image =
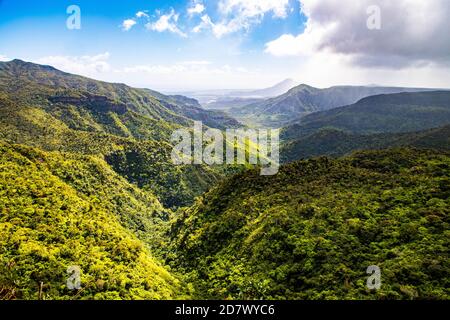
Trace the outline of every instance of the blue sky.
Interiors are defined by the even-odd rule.
[[[264,53],[265,44],[287,32],[298,33],[304,28],[305,17],[301,14],[298,1],[291,1],[286,8],[286,16],[277,19],[271,11],[267,11],[253,18],[248,27],[217,37],[210,29],[195,33],[191,30],[201,23],[201,18],[207,14],[213,21],[221,21],[217,1],[201,1],[205,9],[199,14],[189,14],[188,10],[201,2],[177,0],[173,1],[151,0],[112,1],[100,0],[94,1],[90,0],[72,1],[57,0],[29,1],[4,0],[0,6],[0,54],[9,58],[19,58],[31,61],[53,61],[45,57],[70,57],[93,56],[108,54],[108,64],[117,69],[138,66],[172,66],[178,63],[187,66],[188,62],[197,62],[217,71],[222,68],[254,70],[268,66],[267,70],[277,67],[278,74],[266,80],[267,85],[289,76],[289,68],[285,62]],[[177,27],[188,36],[181,36],[175,32],[149,30],[145,25],[157,22],[159,17],[172,12],[178,15]],[[77,4],[81,10],[81,30],[69,30],[66,26],[66,20],[69,16],[66,12],[67,6]],[[177,84],[164,83],[158,84],[156,80],[144,79],[139,75],[135,80],[127,81],[134,85],[147,86],[151,85],[160,89],[183,89]],[[199,80],[192,88],[209,87],[233,86],[233,83],[223,83],[219,80],[215,85],[209,81],[203,82]],[[122,25],[126,19],[132,19],[137,22],[130,30],[125,31]],[[108,79],[111,75],[88,74],[100,78]],[[149,17],[136,17],[136,12],[145,12]],[[255,84],[248,83],[247,87],[258,87],[259,83]],[[244,83],[236,83],[236,87],[246,87]],[[111,80],[122,80],[113,76]]]
[[[377,33],[359,34],[353,30],[364,30],[366,8],[354,5],[342,10],[348,0],[341,0],[341,7],[335,7],[337,2],[333,0],[321,0],[320,5],[310,0],[140,0],[117,1],[97,0],[42,0],[38,1],[0,0],[0,60],[18,58],[39,63],[51,64],[58,68],[98,79],[167,91],[228,88],[256,88],[268,86],[287,78],[319,86],[374,83],[429,86],[445,84],[449,79],[442,75],[442,66],[437,66],[438,57],[429,57],[428,69],[414,66],[414,61],[405,59],[396,52],[392,53],[396,60],[367,48],[367,52],[340,51],[339,43],[358,40],[361,35],[362,41],[353,45],[356,51],[373,41],[384,52],[394,47],[393,43],[380,44],[380,39],[387,38],[381,33],[392,34],[392,30],[386,28]],[[69,15],[65,10],[71,5],[77,5],[81,11],[81,30],[69,30],[65,25]],[[400,7],[390,7],[388,13],[395,17]],[[337,30],[324,37],[324,31],[331,25]],[[443,6],[447,8],[444,0],[430,0]],[[383,60],[399,61],[397,65],[390,65]],[[350,22],[351,32],[344,27]],[[360,1],[374,3],[382,0]]]

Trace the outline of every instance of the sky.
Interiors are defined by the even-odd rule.
[[[268,87],[287,78],[318,87],[327,87],[335,85],[366,85],[370,84],[421,87],[450,88],[450,1],[446,0],[181,0],[137,0],[117,1],[95,0],[42,0],[36,1],[0,0],[0,62],[16,58],[37,63],[51,65],[61,70],[105,81],[125,83],[137,87],[145,87],[166,92],[217,89],[247,89]]]

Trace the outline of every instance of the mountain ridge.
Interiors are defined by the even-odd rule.
[[[284,128],[282,135],[285,140],[289,140],[313,133],[313,132],[326,127],[331,127],[359,134],[408,132],[424,130],[446,125],[450,122],[450,91],[426,91],[424,92],[406,92],[391,94],[384,94],[367,97],[360,100],[354,104],[340,107],[329,110],[312,113],[289,125]]]
[[[122,84],[112,84],[66,73],[53,68],[20,61],[9,63],[0,63],[0,138],[9,142],[23,144],[49,151],[60,151],[86,154],[104,157],[114,169],[131,182],[154,191],[164,206],[172,208],[189,204],[198,195],[205,191],[223,175],[227,170],[200,165],[192,167],[172,165],[171,160],[172,143],[171,136],[174,131],[181,128],[190,130],[195,120],[205,120],[205,126],[212,125],[223,129],[228,127],[227,117],[200,109],[193,100],[182,97],[170,97],[157,93],[150,94],[150,90],[135,89]],[[238,123],[232,120],[231,127]],[[136,170],[130,170],[132,164]],[[138,166],[136,159],[141,159]]]
[[[339,107],[353,104],[366,97],[381,94],[389,94],[403,92],[409,92],[432,91],[433,89],[391,87],[340,86],[335,86],[323,89],[319,89],[305,84],[302,84],[291,89],[283,95],[245,106],[241,108],[235,108],[228,111],[243,122],[254,123],[258,125],[276,127],[282,126],[311,113],[328,110]]]

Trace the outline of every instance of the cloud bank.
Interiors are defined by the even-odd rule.
[[[201,23],[194,27],[192,31],[196,33],[201,31],[210,29],[217,38],[221,38],[225,35],[241,31],[248,31],[253,25],[258,24],[265,15],[270,14],[275,18],[285,18],[287,15],[287,10],[289,6],[289,0],[221,0],[218,4],[218,10],[222,16],[219,21],[215,22],[206,14],[201,17]]]
[[[308,18],[305,31],[298,35],[286,34],[282,35],[277,39],[266,44],[266,52],[276,56],[307,56],[319,53],[327,53],[350,57],[354,64],[366,67],[377,67],[394,68],[432,64],[450,64],[450,42],[448,38],[450,27],[450,1],[446,0],[360,0],[356,1],[350,0],[300,0],[303,14]],[[377,30],[369,29],[366,22],[370,18],[368,8],[374,5],[378,6],[381,14],[381,28]]]

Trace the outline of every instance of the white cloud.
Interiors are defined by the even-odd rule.
[[[194,27],[192,30],[195,33],[201,32],[203,30],[213,26],[214,25],[211,20],[209,16],[207,15],[203,15],[201,18],[201,23]]]
[[[50,56],[41,58],[35,61],[36,63],[54,66],[56,68],[63,71],[76,74],[87,76],[92,76],[94,77],[100,74],[105,73],[111,71],[110,63],[109,65],[108,61],[110,57],[109,51],[104,53],[92,56],[84,55],[86,56]]]
[[[200,61],[182,61],[172,64],[139,65],[126,67],[115,71],[114,78],[132,85],[139,87],[146,87],[158,90],[181,91],[187,91],[195,89],[242,88],[248,88],[250,82],[254,86],[256,81],[261,81],[266,75],[257,74],[241,66],[237,66],[226,64],[215,64],[211,62],[199,60]]]
[[[230,34],[244,29],[248,30],[251,25],[250,21],[246,21],[245,19],[232,19],[226,22],[214,23],[209,16],[205,14],[201,18],[201,22],[191,30],[195,33],[198,33],[204,30],[211,29],[215,37],[219,38],[219,39],[228,34]]]
[[[193,60],[189,61],[183,61],[179,63],[183,65],[200,66],[211,65],[212,63],[212,62],[205,60]]]
[[[150,16],[144,11],[139,11],[136,13],[136,17],[139,18],[145,17],[147,18]]]
[[[136,25],[138,24],[138,20],[144,18],[148,20],[149,18],[149,16],[146,11],[139,11],[135,14],[135,18],[133,18],[127,19],[122,22],[121,26],[124,31],[128,31]]]
[[[180,65],[172,65],[168,66],[164,65],[139,65],[137,66],[127,67],[122,70],[123,72],[128,73],[135,73],[158,74],[165,75],[170,74],[177,74],[183,72],[184,72],[188,69],[184,66]]]
[[[170,75],[184,77],[188,74],[191,75],[198,74],[207,75],[213,75],[236,74],[249,73],[243,66],[233,67],[227,64],[219,66],[215,66],[212,62],[199,60],[200,61],[183,61],[170,65],[140,65],[123,68],[122,70],[117,70],[117,72],[134,73],[143,73],[157,75]]]
[[[7,57],[8,56],[2,55],[0,54],[0,62],[8,61],[12,60]]]
[[[187,10],[188,14],[191,16],[198,14],[200,14],[204,12],[206,8],[205,8],[204,4],[200,1],[196,0],[197,1],[193,1],[191,5]]]
[[[284,34],[277,39],[266,44],[266,52],[276,56],[310,56],[320,52],[350,57],[353,64],[366,67],[377,67],[396,68],[416,65],[450,63],[450,41],[448,41],[448,32],[450,28],[450,0],[398,0],[394,1],[382,0],[324,0],[320,1],[310,0],[300,0],[303,12],[308,18],[304,32],[298,35]],[[381,30],[370,30],[367,26],[368,13],[367,8],[372,5],[377,5],[381,10]]]
[[[192,29],[196,33],[206,29],[211,29],[213,33],[218,39],[225,35],[244,30],[249,30],[252,26],[261,22],[265,15],[271,14],[276,18],[284,18],[287,16],[289,5],[289,0],[221,0],[218,5],[222,18],[217,22],[213,22],[209,16],[205,14],[201,18],[201,23]]]
[[[266,14],[271,12],[275,17],[282,18],[286,17],[287,13],[287,9],[289,4],[289,0],[221,0],[219,3],[219,7],[220,11],[227,15],[235,14],[241,17],[247,18],[260,17]]]
[[[177,34],[182,37],[187,37],[187,35],[178,28],[177,24],[179,16],[176,12],[172,9],[170,13],[163,15],[161,15],[157,21],[153,23],[147,23],[146,26],[148,30],[150,30],[160,32],[164,32],[166,31],[171,32]]]
[[[124,20],[122,24],[122,29],[125,31],[129,31],[133,26],[137,24],[137,22],[133,19],[126,19],[128,20]]]

